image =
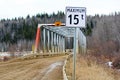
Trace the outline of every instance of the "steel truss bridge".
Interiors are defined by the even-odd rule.
[[[53,53],[65,52],[69,50],[69,51],[73,51],[73,43],[75,39],[75,38],[74,38],[76,34],[76,48],[77,53],[86,53],[86,38],[84,34],[83,33],[80,28],[77,28],[77,33],[75,33],[75,27],[70,27],[64,26],[64,24],[60,26],[56,26],[53,24],[39,24],[38,27],[36,37],[35,48],[35,52],[39,52],[38,51],[45,53],[47,52],[50,53],[50,52]],[[67,48],[66,46],[70,47],[71,48]]]

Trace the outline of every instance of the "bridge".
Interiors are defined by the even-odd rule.
[[[38,27],[36,37],[35,47],[34,51],[35,53],[40,52],[44,54],[44,53],[48,53],[52,54],[57,53],[73,52],[74,46],[74,41],[76,40],[76,52],[79,53],[85,54],[86,52],[86,38],[84,34],[83,33],[80,28],[75,29],[75,27],[68,27],[64,25],[66,24],[60,24],[62,25],[58,26],[54,24],[38,24]],[[75,31],[76,29],[76,33]],[[76,38],[75,37],[76,35]]]

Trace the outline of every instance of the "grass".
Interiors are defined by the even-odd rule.
[[[94,57],[86,56],[82,57],[84,56],[77,55],[77,58],[76,63],[77,61],[76,66],[76,80],[120,80],[119,75],[120,75],[119,73],[112,69],[108,68],[102,64],[99,64],[97,63],[95,58]],[[70,80],[72,80],[72,76],[73,64],[73,60],[74,59],[70,58],[67,63],[66,68],[67,75],[69,79]]]

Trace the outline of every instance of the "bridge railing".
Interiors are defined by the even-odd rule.
[[[80,29],[79,28],[78,35],[78,42],[79,46],[78,44],[79,48],[79,53],[84,54],[86,53],[87,47],[86,41],[86,37]]]

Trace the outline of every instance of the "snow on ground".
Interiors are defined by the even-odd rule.
[[[6,56],[10,56],[10,53],[6,52],[2,53],[0,53],[0,55],[1,57]]]
[[[105,63],[108,67],[112,68],[113,67],[112,63],[114,62],[108,61],[109,62]]]
[[[45,71],[45,74],[42,78],[41,80],[46,80],[47,77],[56,67],[61,66],[64,64],[61,62],[56,62],[52,64],[42,72],[44,73]]]

